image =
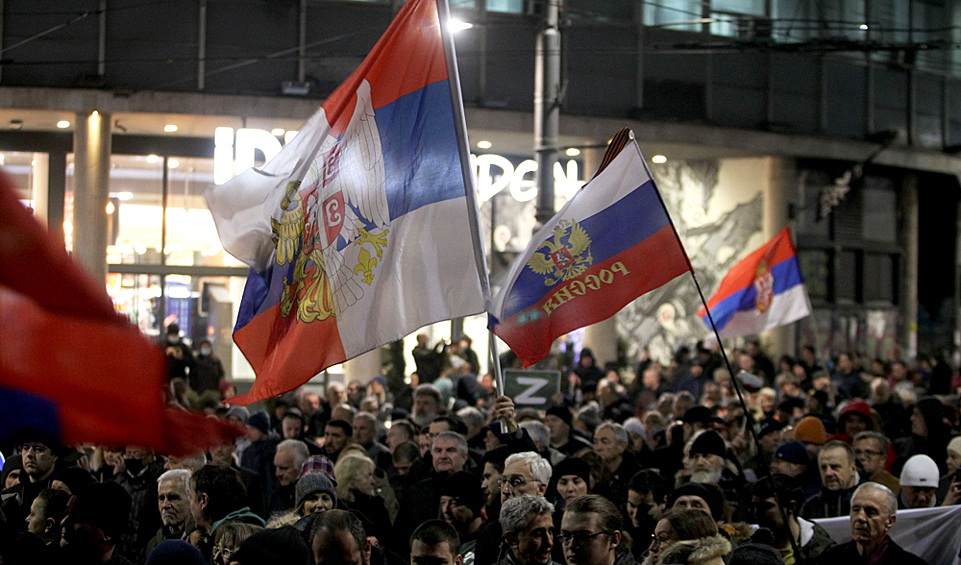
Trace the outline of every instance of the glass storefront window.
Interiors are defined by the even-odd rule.
[[[112,155],[111,160],[109,187],[113,213],[108,215],[111,227],[116,227],[116,231],[109,234],[107,263],[161,265],[163,177],[163,159],[155,155],[142,156]]]

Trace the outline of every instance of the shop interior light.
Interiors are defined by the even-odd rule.
[[[168,133],[172,133],[178,131],[179,127],[177,125],[173,124],[168,124],[164,126],[164,131]]]
[[[481,149],[489,149],[492,147],[492,143],[486,140],[482,140],[477,142],[477,147]]]
[[[271,134],[275,136],[281,136],[285,134],[286,132],[287,131],[282,128],[275,128],[271,130]]]
[[[168,168],[175,168],[179,167],[180,163],[179,160],[175,159],[169,159],[168,162]]]
[[[652,162],[656,164],[662,164],[667,162],[667,160],[666,156],[658,154],[659,155],[654,155],[651,159]]]
[[[112,214],[116,211],[115,206],[113,202],[108,201],[108,202],[105,209],[107,215],[111,215]]]
[[[57,122],[56,126],[60,129],[65,129],[70,127],[70,122],[66,120],[61,120]]]
[[[131,192],[119,192],[116,196],[119,200],[124,201],[128,201],[132,199],[133,197],[133,193]]]
[[[582,152],[577,148],[575,148],[571,147],[573,148],[568,148],[566,151],[566,155],[572,157],[578,156]]]
[[[867,31],[869,28],[870,27],[866,24],[861,24],[860,26],[860,30]]]
[[[154,163],[158,162],[160,156],[152,154],[148,155],[146,159],[148,163]]]

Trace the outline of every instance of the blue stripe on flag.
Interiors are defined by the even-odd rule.
[[[578,221],[591,239],[589,251],[593,258],[592,265],[604,261],[634,246],[670,224],[669,219],[658,195],[653,181],[649,180],[607,208],[588,218]],[[551,286],[545,285],[545,275],[539,275],[525,266],[507,296],[504,306],[503,321],[516,313],[535,304],[564,281]],[[590,184],[579,193],[578,198],[590,198]],[[545,251],[542,246],[538,252],[543,255]]]
[[[269,277],[275,265],[273,264],[263,276],[253,269],[249,271],[237,317],[234,332],[245,326],[261,311],[261,307],[267,297],[269,289],[266,282],[265,277]]]
[[[375,117],[380,134],[385,162],[385,175],[388,205],[391,220],[429,204],[465,196],[465,192],[458,150],[448,80],[434,83],[404,96],[387,105],[375,110]]]
[[[728,324],[737,311],[748,311],[756,308],[757,288],[752,284],[729,296],[710,309],[718,331]],[[774,281],[774,295],[779,294],[803,282],[800,272],[796,256],[792,256],[774,266],[771,270]],[[703,319],[710,326],[710,322],[706,314]]]
[[[57,405],[45,397],[18,389],[0,385],[0,440],[7,445],[28,441],[48,442],[52,445],[56,445],[60,438],[60,424]]]

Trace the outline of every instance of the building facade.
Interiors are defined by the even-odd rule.
[[[766,336],[775,352],[792,352],[798,344],[814,344],[824,356],[855,348],[874,358],[955,350],[958,331],[958,224],[961,106],[956,29],[961,12],[952,2],[933,0],[562,0],[560,167],[554,170],[558,205],[590,176],[607,140],[624,125],[634,130],[644,155],[666,158],[651,167],[705,292],[712,292],[729,267],[786,225],[791,225],[815,314],[791,328]],[[90,271],[104,279],[118,307],[150,335],[174,319],[194,339],[211,338],[235,377],[251,376],[229,340],[247,269],[223,252],[202,198],[204,188],[243,166],[262,163],[361,61],[391,20],[402,1],[296,0],[175,0],[157,3],[117,0],[42,3],[8,0],[1,4],[0,143],[4,167],[23,189],[23,197]],[[494,283],[529,238],[533,223],[533,113],[536,34],[543,24],[544,0],[450,0],[455,16],[474,25],[454,36]],[[691,281],[684,277],[633,303],[612,321],[588,330],[583,338],[607,362],[621,352],[634,358],[645,345],[660,358],[707,335],[695,313],[700,301]],[[841,186],[845,195],[825,214],[821,195]],[[480,344],[484,320],[468,320],[464,329]]]

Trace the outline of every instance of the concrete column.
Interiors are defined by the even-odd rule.
[[[902,218],[900,239],[903,252],[903,275],[899,277],[901,282],[901,311],[904,317],[901,334],[901,342],[907,346],[903,356],[911,359],[915,358],[917,354],[918,279],[919,227],[918,190],[916,174],[911,173],[905,176],[901,190],[901,201],[899,206]]]
[[[616,316],[612,316],[611,318],[590,326],[585,329],[584,346],[591,348],[594,354],[597,366],[603,367],[606,363],[615,362],[617,359],[617,343]]]
[[[343,365],[345,385],[354,381],[365,383],[369,381],[372,377],[381,373],[381,350],[378,348],[347,361]]]
[[[763,189],[763,210],[762,229],[766,241],[772,238],[789,223],[788,205],[797,198],[796,164],[793,158],[772,157],[766,159],[767,170],[765,171],[767,182]],[[795,323],[766,331],[761,336],[762,343],[768,355],[775,359],[784,354],[795,355],[795,346],[796,340]]]
[[[48,209],[49,195],[48,189],[49,183],[49,157],[47,153],[33,153],[32,162],[32,199],[36,218],[45,225],[49,225],[49,207]]]
[[[106,252],[108,232],[106,209],[108,198],[109,161],[111,152],[110,114],[90,113],[77,113],[74,138],[75,171],[73,249],[74,255],[80,263],[97,281],[104,283],[106,275]]]

